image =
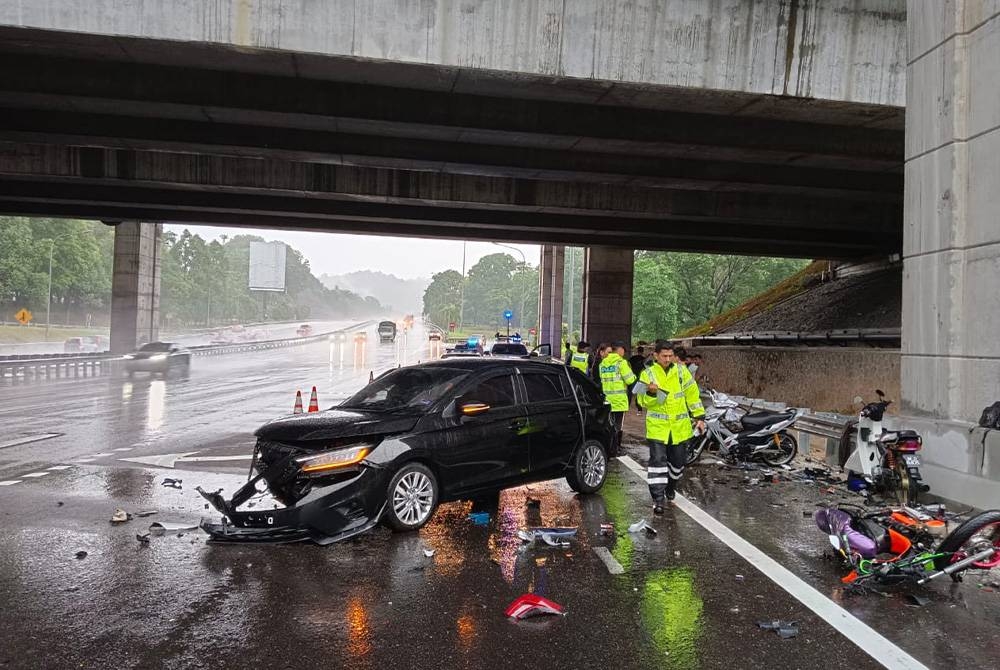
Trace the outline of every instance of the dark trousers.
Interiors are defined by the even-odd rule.
[[[682,478],[686,461],[686,441],[676,444],[666,444],[662,442],[653,440],[647,440],[649,448],[649,463],[647,469],[647,477],[650,494],[656,504],[660,504],[666,499],[672,500],[675,494],[677,482]]]
[[[610,414],[614,432],[612,436],[611,451],[611,456],[618,456],[621,452],[621,446],[623,434],[623,427],[625,416],[628,411],[618,412],[614,411]]]

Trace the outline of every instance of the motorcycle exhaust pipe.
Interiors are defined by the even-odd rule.
[[[934,573],[916,582],[921,585],[930,581],[943,575],[950,575],[963,569],[974,563],[987,559],[995,553],[996,549],[991,547],[948,566],[942,570]]]

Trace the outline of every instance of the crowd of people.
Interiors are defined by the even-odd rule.
[[[667,340],[658,340],[653,343],[639,342],[630,357],[625,341],[602,343],[592,353],[590,342],[580,340],[574,348],[568,341],[565,363],[591,378],[600,385],[610,406],[614,431],[610,455],[617,456],[621,448],[625,416],[633,406],[637,413],[645,416],[645,432],[649,453],[647,480],[655,514],[663,514],[665,506],[675,499],[677,485],[683,476],[688,442],[705,430],[703,418],[705,413],[695,375],[701,365],[701,356]]]

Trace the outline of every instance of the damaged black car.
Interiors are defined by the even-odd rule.
[[[201,525],[216,542],[285,542],[307,540],[325,544],[356,535],[382,523],[397,531],[416,530],[428,522],[440,502],[474,498],[530,482],[565,477],[574,490],[585,495],[598,491],[605,481],[611,436],[610,409],[598,387],[578,370],[542,360],[447,359],[394,370],[376,379],[340,405],[321,412],[280,418],[259,427],[251,474],[256,475],[227,502],[219,493],[201,492],[224,517],[222,522]],[[282,507],[266,511],[238,509],[259,492],[262,483]]]

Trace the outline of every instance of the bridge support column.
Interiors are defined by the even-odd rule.
[[[539,271],[540,283],[538,344],[551,343],[553,356],[560,356],[562,339],[563,286],[565,247],[549,245],[543,245],[541,249],[540,267]]]
[[[911,2],[907,5],[908,43],[904,233],[904,263],[901,366],[902,408],[911,427],[924,432],[927,478],[935,493],[981,507],[1000,497],[1000,440],[968,431],[985,406],[1000,398],[1000,227],[995,220],[1000,204],[1000,113],[994,103],[1000,40],[1000,16],[981,16],[976,3]]]
[[[110,336],[112,353],[124,353],[132,350],[140,343],[158,340],[162,223],[142,223],[133,221],[119,223],[115,228],[114,256],[112,286],[111,332]]]
[[[583,339],[590,342],[594,348],[601,342],[612,342],[616,340],[631,342],[632,306],[634,267],[634,251],[627,249],[600,247],[590,247],[585,250],[583,289]]]

